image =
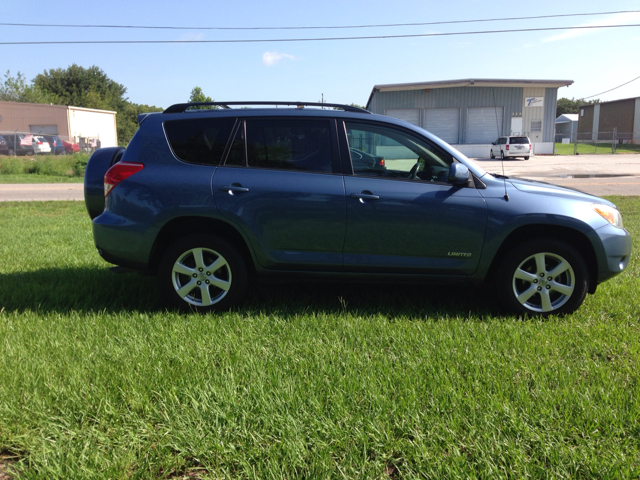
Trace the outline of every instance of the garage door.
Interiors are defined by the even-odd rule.
[[[58,135],[58,130],[57,125],[30,125],[30,133],[35,134],[54,135]]]
[[[420,109],[387,109],[385,111],[385,115],[402,120],[406,121],[415,125],[418,126],[420,125]]]
[[[424,123],[423,127],[427,130],[450,144],[455,144],[459,143],[459,122],[460,114],[458,108],[448,108],[444,109],[424,109]]]
[[[468,108],[467,123],[467,127],[466,144],[488,144],[495,140],[498,136],[502,135],[503,115],[503,107],[481,107],[479,108]]]

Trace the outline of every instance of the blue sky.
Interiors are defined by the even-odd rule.
[[[559,97],[579,98],[596,94],[640,76],[640,27],[574,31],[536,32],[392,39],[309,42],[276,42],[272,39],[374,35],[393,35],[606,24],[640,24],[640,13],[631,14],[389,28],[243,31],[102,29],[0,26],[0,42],[70,40],[164,40],[271,39],[260,43],[121,45],[0,45],[0,72],[23,73],[29,80],[46,69],[65,68],[73,63],[87,67],[97,64],[109,77],[126,87],[130,101],[163,107],[188,100],[191,89],[196,85],[215,100],[288,100],[319,101],[323,95],[326,102],[366,104],[373,85],[468,78],[574,79],[574,85],[559,90]],[[446,21],[628,10],[640,10],[640,0],[575,0],[526,2],[469,0],[431,1],[419,0],[367,1],[331,0],[308,2],[285,0],[232,2],[155,0],[93,2],[64,0],[28,6],[18,0],[3,0],[0,10],[0,22],[12,23],[91,24],[216,27],[332,26]],[[601,101],[640,96],[640,79],[624,87],[600,96]]]

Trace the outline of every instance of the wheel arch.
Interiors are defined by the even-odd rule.
[[[589,275],[589,287],[588,291],[590,294],[595,293],[597,287],[598,273],[598,267],[596,253],[593,246],[588,238],[584,233],[569,227],[555,225],[533,224],[519,227],[510,233],[505,239],[494,256],[486,278],[489,280],[493,279],[502,259],[509,250],[520,243],[538,238],[551,238],[568,244],[579,252],[584,259],[588,269]]]
[[[241,233],[233,226],[228,223],[221,220],[206,217],[188,216],[173,219],[166,223],[160,230],[157,235],[153,245],[150,257],[149,266],[151,270],[156,271],[164,253],[168,247],[180,238],[188,235],[205,233],[214,234],[226,240],[235,247],[243,258],[247,267],[251,273],[255,273],[255,264],[253,256],[247,242]]]

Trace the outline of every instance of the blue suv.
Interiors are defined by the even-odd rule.
[[[488,173],[439,138],[412,124],[345,105],[275,102],[243,102],[174,104],[163,112],[139,116],[140,127],[127,148],[100,148],[90,158],[85,175],[85,198],[98,251],[105,260],[119,266],[157,274],[163,299],[178,307],[203,311],[226,309],[241,301],[252,278],[350,279],[382,282],[489,283],[495,288],[496,299],[514,313],[538,315],[563,314],[575,311],[598,284],[622,272],[630,261],[631,237],[623,227],[619,211],[612,202],[567,188]],[[228,108],[242,105],[254,108]]]

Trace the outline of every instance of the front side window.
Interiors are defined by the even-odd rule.
[[[424,140],[402,131],[391,128],[369,124],[361,124],[353,122],[345,122],[348,142],[354,175],[365,176],[376,176],[401,179],[447,182],[448,175],[453,159],[450,155]]]
[[[165,132],[171,148],[176,157],[184,162],[205,165],[219,165],[236,118],[226,118],[204,118],[168,121],[164,123]]]

